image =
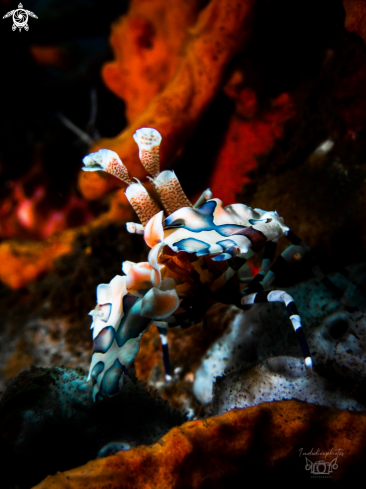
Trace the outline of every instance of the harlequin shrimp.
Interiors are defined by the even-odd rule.
[[[127,184],[126,196],[142,223],[127,223],[128,232],[141,234],[151,249],[146,262],[136,263],[126,261],[122,264],[123,276],[117,275],[108,283],[97,286],[97,306],[92,310],[93,352],[88,381],[93,381],[93,398],[97,400],[116,394],[137,354],[142,336],[152,324],[158,327],[162,342],[166,378],[171,379],[166,331],[171,327],[187,327],[200,322],[209,308],[216,302],[230,303],[243,308],[259,302],[283,302],[301,347],[306,367],[312,369],[312,361],[302,328],[301,320],[293,298],[283,290],[267,290],[285,263],[290,261],[295,254],[311,256],[312,250],[289,229],[277,212],[269,212],[237,203],[224,207],[219,199],[213,198],[210,189],[206,190],[194,205],[190,203],[173,171],[159,171],[159,148],[162,138],[156,129],[140,128],[134,135],[142,165],[151,176],[152,191],[148,191],[138,180],[133,181],[117,154],[104,148],[83,158],[85,172],[103,170],[117,177]],[[260,250],[264,250],[261,270],[243,290],[237,275],[248,259]],[[292,244],[273,262],[278,238],[286,236]],[[313,272],[330,288],[337,289],[314,263]]]

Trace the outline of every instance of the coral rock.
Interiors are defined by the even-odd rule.
[[[160,487],[160,489],[179,488],[221,487],[221,483],[232,483],[234,476],[242,476],[242,482],[253,476],[258,478],[258,470],[268,470],[267,474],[283,477],[289,473],[302,477],[306,474],[304,453],[319,449],[319,455],[309,456],[312,462],[324,460],[329,462],[335,458],[333,451],[340,449],[336,469],[330,477],[337,481],[351,469],[359,468],[365,457],[366,415],[316,406],[296,401],[281,401],[240,410],[235,409],[223,415],[186,423],[178,428],[174,428],[153,446],[142,446],[90,462],[84,466],[48,477],[33,489],[79,489],[83,488],[98,489],[109,487],[119,489]],[[320,455],[325,452],[331,452],[326,455]]]
[[[91,234],[93,229],[100,227],[111,222],[119,222],[124,221],[131,217],[130,205],[125,196],[124,192],[121,190],[116,192],[112,199],[109,211],[103,214],[88,224],[77,228],[67,229],[60,233],[54,235],[43,242],[27,240],[11,240],[0,242],[0,281],[14,289],[19,289],[38,278],[43,274],[53,269],[55,260],[64,255],[71,252],[78,235],[85,233]]]
[[[174,409],[153,390],[148,391],[142,383],[126,380],[123,393],[104,403],[93,403],[91,397],[91,385],[86,383],[85,374],[81,371],[58,367],[50,369],[32,367],[29,371],[24,371],[10,383],[0,401],[0,454],[2,461],[2,488],[18,486],[27,488],[36,483],[48,474],[82,464],[95,457],[131,446],[155,443],[174,426],[178,426],[186,420],[186,416],[180,410]],[[21,472],[15,469],[19,466],[23,466]]]
[[[365,300],[360,290],[350,283],[344,290],[346,282],[340,275],[332,275],[332,281],[345,292],[341,300],[334,299],[331,292],[315,278],[285,289],[294,298],[303,321],[305,333],[313,359],[315,367],[321,369],[321,375],[342,378],[348,386],[355,385],[365,378],[366,367],[365,356],[366,339]],[[234,318],[228,321],[228,326],[224,334],[211,345],[196,372],[193,390],[198,400],[203,403],[210,403],[212,396],[213,379],[234,370],[252,367],[255,362],[262,362],[270,357],[288,355],[295,357],[301,354],[288,318],[284,314],[284,307],[279,304],[263,305],[257,304],[248,311],[240,311],[234,306],[223,312],[222,317],[234,314]],[[352,268],[352,276],[358,283],[363,281],[364,265],[359,265]],[[343,306],[348,303],[356,312],[348,312]],[[356,390],[361,394],[363,389],[361,385]]]
[[[296,399],[319,405],[344,409],[361,411],[366,409],[364,405],[349,397],[333,384],[327,381],[314,371],[308,371],[301,359],[285,356],[270,358],[248,370],[238,370],[221,378],[217,378],[214,387],[213,409],[215,414],[221,414],[235,407],[241,408],[257,405],[263,402],[270,402],[275,400]]]
[[[200,117],[218,92],[223,82],[228,64],[239,51],[243,50],[248,43],[252,27],[253,12],[256,2],[252,0],[237,2],[226,0],[213,0],[200,12],[196,24],[189,30],[183,54],[173,77],[160,93],[153,97],[145,110],[133,120],[129,127],[114,139],[101,139],[90,150],[95,151],[101,148],[109,148],[119,155],[131,174],[140,179],[146,176],[136,154],[132,137],[136,130],[142,127],[152,126],[160,132],[165,142],[161,149],[162,167],[166,167],[169,161],[176,156],[184,143],[192,133]],[[81,191],[86,183],[84,175],[84,182],[80,181]]]
[[[106,86],[126,103],[127,118],[130,123],[144,110],[152,98],[164,88],[173,75],[179,61],[183,42],[187,36],[187,31],[194,23],[201,4],[200,0],[179,1],[171,3],[167,9],[165,0],[149,2],[142,0],[131,0],[128,14],[117,20],[112,26],[110,41],[115,56],[114,60],[107,63],[103,66],[102,76]]]

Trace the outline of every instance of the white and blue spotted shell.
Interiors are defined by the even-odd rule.
[[[253,209],[243,204],[234,204],[224,208],[220,199],[213,199],[206,201],[200,208],[183,207],[164,219],[163,210],[152,217],[146,226],[144,236],[146,242],[151,248],[159,243],[169,246],[175,252],[183,251],[201,256],[212,256],[213,261],[220,261],[227,260],[239,254],[245,255],[252,250],[257,251],[268,241],[278,238],[286,234],[289,228],[284,226],[283,219],[275,212],[267,212],[260,209]]]
[[[144,235],[144,239],[151,249],[147,262],[136,263],[125,261],[121,267],[126,276],[115,276],[109,284],[100,284],[97,289],[97,307],[89,313],[93,316],[93,353],[89,375],[94,384],[93,391],[94,400],[117,394],[125,373],[137,355],[141,338],[152,323],[165,328],[176,322],[175,312],[183,306],[182,299],[194,294],[191,284],[172,272],[163,259],[165,246],[176,253],[183,252],[196,256],[195,263],[208,258],[215,262],[229,260],[237,255],[247,258],[264,246],[266,242],[282,237],[289,230],[277,212],[267,212],[260,209],[253,209],[243,204],[235,204],[224,207],[219,199],[202,199],[202,204],[195,208],[190,204],[173,172],[169,171],[157,173],[159,158],[158,145],[162,139],[155,129],[141,128],[135,135],[135,140],[139,144],[141,161],[154,177],[152,184],[159,197],[159,202],[155,202],[140,182],[133,183],[126,169],[116,154],[110,151],[88,155],[84,160],[86,171],[105,170],[128,183],[126,195],[143,224],[127,223],[127,230]],[[210,278],[200,276],[199,282],[210,289]]]

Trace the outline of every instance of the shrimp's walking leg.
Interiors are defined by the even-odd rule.
[[[169,355],[169,351],[167,333],[167,328],[164,328],[157,326],[158,332],[159,332],[162,344],[163,359],[165,374],[166,380],[169,381],[172,379],[171,375],[171,371]]]
[[[305,361],[306,368],[312,369],[312,361],[309,349],[302,328],[301,320],[295,303],[292,297],[287,292],[278,290],[274,290],[272,291],[263,291],[244,296],[241,301],[242,305],[251,305],[257,303],[282,302],[285,304],[289,318],[291,321],[299,342]]]

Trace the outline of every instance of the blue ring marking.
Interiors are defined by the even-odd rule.
[[[105,365],[103,361],[99,361],[93,368],[91,374],[93,385],[97,382],[97,378],[100,373],[104,370],[104,367]]]
[[[174,243],[173,242],[173,246],[178,248],[179,251],[183,251],[191,253],[200,253],[209,254],[208,250],[209,250],[210,246],[209,244],[203,241],[199,240],[195,238],[186,238],[181,240]]]
[[[215,231],[219,234],[226,237],[237,233],[246,228],[246,226],[235,224],[228,224],[216,225],[213,220],[214,218],[214,211],[218,204],[214,201],[209,201],[204,204],[199,209],[193,209],[188,207],[177,210],[167,218],[165,220],[164,230],[184,228],[191,232],[198,233],[205,231]],[[182,214],[182,209],[184,209],[183,213],[187,215],[186,219],[179,217],[175,217]]]
[[[102,329],[94,340],[93,343],[93,353],[105,353],[108,351],[112,344],[114,340],[115,336],[115,331],[113,327],[111,326],[106,326],[106,327]]]
[[[222,253],[222,254],[212,257],[212,260],[215,261],[223,261],[231,259],[233,257],[228,253]]]
[[[141,332],[145,330],[152,320],[151,318],[146,318],[140,315],[141,298],[128,294],[123,297],[123,309],[125,313],[115,334],[115,338],[120,349],[129,339],[137,338]]]
[[[119,380],[122,375],[125,368],[117,358],[112,366],[104,373],[103,379],[101,385],[100,391],[102,395],[112,396],[118,393],[118,386]]]
[[[228,239],[224,240],[221,240],[216,243],[223,247],[224,250],[226,250],[231,247],[235,247],[238,248],[237,242],[236,244],[233,240]]]
[[[217,206],[217,202],[213,200],[209,201],[207,201],[201,206],[197,209],[201,214],[209,216],[209,215],[213,215],[214,211]]]
[[[213,214],[217,204],[215,201],[208,201],[210,202],[205,202],[202,206],[196,209],[193,209],[189,207],[183,208],[185,212],[193,216],[197,219],[201,221],[206,225],[201,230],[205,229],[213,224]],[[179,209],[173,213],[165,219],[165,224],[164,228],[184,228],[189,229],[189,225],[181,218],[175,219],[175,215],[178,213],[181,214],[183,209]],[[195,231],[195,229],[192,230]]]

